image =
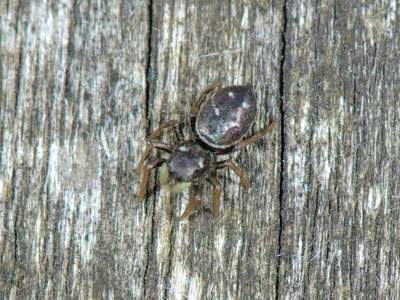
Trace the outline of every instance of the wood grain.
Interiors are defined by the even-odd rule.
[[[400,118],[399,97],[400,17],[398,0],[352,1],[92,1],[26,1],[0,2],[0,298],[11,299],[52,298],[97,299],[246,299],[351,298],[400,299],[400,187]],[[257,121],[252,131],[265,127],[271,118],[277,121],[278,127],[260,143],[250,145],[233,156],[250,179],[251,187],[244,190],[233,172],[221,172],[220,179],[224,186],[221,216],[215,220],[210,212],[212,193],[211,186],[204,190],[202,208],[187,221],[178,220],[189,198],[189,192],[174,196],[158,187],[158,173],[153,171],[145,203],[137,199],[140,179],[134,171],[150,132],[163,122],[173,119],[185,123],[184,132],[189,137],[188,119],[190,108],[198,93],[216,79],[220,79],[224,85],[251,83],[254,87],[258,103]],[[173,136],[165,134],[162,139],[168,143]]]

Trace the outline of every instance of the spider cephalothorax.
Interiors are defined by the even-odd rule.
[[[216,81],[202,93],[191,108],[191,123],[192,135],[188,140],[184,140],[177,121],[173,120],[163,124],[150,135],[150,143],[147,148],[136,169],[144,173],[139,193],[139,199],[144,200],[150,170],[161,165],[160,180],[162,184],[170,186],[172,190],[179,191],[192,185],[195,190],[194,197],[190,200],[181,218],[187,218],[190,214],[201,202],[200,198],[203,182],[207,181],[213,185],[214,193],[213,212],[215,217],[219,214],[220,200],[222,189],[216,174],[218,170],[226,167],[231,169],[240,177],[240,186],[248,186],[244,173],[232,159],[219,161],[218,156],[222,154],[228,154],[262,138],[268,131],[274,127],[275,122],[271,122],[269,126],[250,137],[243,139],[254,122],[256,111],[256,100],[251,85],[235,86],[220,88],[220,83]],[[178,139],[178,143],[171,145],[155,141],[160,137],[161,131],[166,129],[173,129]],[[153,149],[158,149],[169,153],[170,157],[166,159],[159,158],[144,164]]]
[[[192,142],[185,142],[178,145],[168,161],[168,169],[172,176],[178,180],[183,181],[198,181],[207,178],[210,174],[211,169],[213,165],[213,158],[212,154],[201,147],[198,143]]]

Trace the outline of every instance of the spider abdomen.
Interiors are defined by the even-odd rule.
[[[231,86],[221,89],[210,95],[208,99],[201,105],[196,121],[195,126],[196,133],[203,142],[214,148],[221,149],[225,149],[235,144],[241,140],[244,135],[248,132],[254,121],[256,113],[256,101],[251,85],[245,85],[243,86]]]

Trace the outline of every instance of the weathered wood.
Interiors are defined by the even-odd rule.
[[[229,299],[314,298],[400,298],[400,236],[399,232],[400,168],[400,109],[398,105],[400,90],[400,21],[398,1],[286,1],[197,1],[21,1],[0,2],[0,297],[14,299],[37,298]],[[178,220],[189,198],[188,192],[177,196],[158,189],[156,172],[152,173],[147,198],[143,204],[137,198],[140,180],[133,170],[145,148],[146,136],[161,123],[170,119],[186,122],[195,96],[215,79],[220,79],[225,85],[251,82],[255,88],[259,109],[254,131],[265,126],[270,118],[277,119],[278,127],[261,142],[249,146],[234,157],[250,179],[251,187],[243,190],[233,172],[223,172],[220,177],[224,187],[221,217],[215,220],[206,208],[211,206],[212,192],[210,187],[203,192],[204,207],[187,222]]]
[[[279,287],[280,293],[290,298],[305,296],[313,298],[356,298],[391,299],[400,297],[400,247],[398,198],[399,192],[399,159],[400,132],[399,121],[400,111],[398,105],[400,91],[399,72],[400,43],[399,34],[399,12],[390,1],[367,1],[355,4],[349,1],[341,3],[305,1],[301,3],[288,1],[286,11],[287,21],[284,74],[284,134],[285,164],[284,189],[286,193],[282,200],[282,218],[281,261]]]

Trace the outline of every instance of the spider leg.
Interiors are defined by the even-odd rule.
[[[216,163],[216,169],[221,169],[226,168],[230,169],[239,177],[240,181],[240,186],[245,187],[249,187],[249,183],[243,170],[231,159],[228,160],[219,162]]]
[[[164,143],[151,143],[147,145],[147,146],[144,153],[141,158],[136,169],[136,172],[140,172],[141,171],[145,161],[149,156],[154,149],[158,149],[169,153],[172,153],[172,150],[169,145],[168,145]]]
[[[208,179],[209,181],[213,186],[213,213],[214,217],[218,217],[220,209],[221,195],[222,191],[222,187],[219,181],[215,175],[211,175]]]
[[[157,139],[161,136],[161,132],[164,130],[174,130],[174,132],[178,140],[179,141],[183,140],[183,137],[179,129],[179,122],[175,120],[171,120],[167,122],[163,124],[162,124],[150,134],[149,138],[152,142],[153,141]]]
[[[182,220],[186,220],[189,216],[195,209],[196,208],[200,205],[202,201],[197,199],[193,199],[195,198],[191,199],[190,199],[186,207],[184,212],[183,213],[180,218]]]
[[[147,184],[148,182],[150,171],[155,168],[161,165],[161,164],[166,161],[163,159],[157,159],[143,166],[143,175],[142,180],[140,185],[139,196],[138,194],[139,200],[143,201],[145,197]]]
[[[191,117],[195,117],[197,114],[201,105],[206,98],[207,95],[211,92],[220,88],[221,84],[219,81],[220,80],[214,80],[211,85],[204,90],[196,100],[193,105],[192,104],[190,115],[191,113]]]
[[[192,195],[183,213],[180,218],[182,219],[180,220],[186,220],[193,211],[200,205],[202,201],[198,199],[201,197],[202,191],[202,186],[195,186],[193,190],[193,197]]]
[[[276,121],[274,120],[270,122],[270,123],[267,127],[254,134],[254,135],[239,142],[238,146],[240,147],[244,147],[259,140],[260,139],[270,131],[275,128],[276,124]]]

